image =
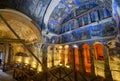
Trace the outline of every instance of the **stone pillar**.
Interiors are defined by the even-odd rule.
[[[79,50],[79,58],[80,68],[80,72],[84,73],[84,62],[83,64],[84,59],[82,53],[82,49],[81,48],[77,49]]]
[[[8,59],[8,63],[12,63],[13,51],[12,53],[13,49],[12,51],[12,46],[13,45],[9,44],[9,54]]]
[[[70,62],[72,70],[74,67],[74,61],[73,54],[74,56],[73,50],[72,46],[71,48],[70,46]]]
[[[52,47],[52,67],[54,67],[54,47]]]
[[[105,74],[105,78],[106,80],[104,81],[113,81],[113,78],[112,77],[110,68],[109,63],[109,57],[108,59],[109,55],[109,54],[107,46],[104,46],[104,63],[105,71],[104,69]]]
[[[72,51],[73,63],[73,69],[74,73],[73,71],[74,75],[74,81],[78,81],[78,77],[76,68],[75,59],[75,52],[74,52],[76,48],[77,47],[73,47]]]
[[[42,67],[43,71],[46,71],[47,65],[47,47],[44,47],[42,50],[42,62],[43,66]]]
[[[84,50],[81,46],[81,54],[82,60],[81,58],[82,62],[83,66],[82,65],[83,71],[83,73],[87,73],[85,71],[86,66],[85,68],[84,59],[85,59],[84,56],[84,51],[83,53]]]
[[[3,60],[2,59],[3,62],[3,72],[5,72],[5,65],[6,61],[5,63],[6,55],[6,49],[5,51],[6,46],[4,46],[3,49],[2,53],[3,51],[3,58],[2,56]]]
[[[6,52],[5,57],[5,64],[9,63],[8,62],[9,50],[9,45],[7,44],[5,44],[5,52],[6,50],[5,54]]]
[[[94,62],[94,58],[93,47],[91,45],[90,50],[90,56],[91,68],[91,73],[94,77],[95,75],[95,69]]]

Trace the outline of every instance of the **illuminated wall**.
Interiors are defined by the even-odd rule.
[[[47,67],[50,68],[52,67],[52,59],[53,49],[50,45],[47,50]]]
[[[58,46],[55,46],[54,49],[54,66],[58,66],[59,64],[59,60],[60,60],[59,56],[60,56],[58,52],[59,52],[58,49],[59,49]]]
[[[94,57],[94,61],[95,65],[94,63],[95,70],[95,74],[100,76],[105,77],[105,72],[104,68],[105,70],[104,63],[104,48],[103,50],[104,46],[99,42],[95,42],[93,45],[94,50],[93,48],[94,54],[95,59]]]
[[[74,62],[75,60],[74,64],[75,62],[74,66],[76,71],[79,71],[79,63],[80,65],[79,60],[79,56],[78,47],[75,47],[74,50]]]
[[[54,43],[62,43],[73,42],[81,40],[92,39],[96,39],[102,37],[112,36],[116,34],[117,34],[117,27],[115,22],[113,21],[115,20],[112,20],[110,11],[108,9],[104,8],[100,8],[95,11],[90,12],[90,13],[79,17],[78,15],[77,18],[77,19],[72,18],[72,19],[67,22],[66,22],[59,27],[60,29],[60,35],[58,36],[54,36],[58,39],[52,39],[52,38],[49,40],[53,41],[51,40],[57,41]],[[61,38],[63,39],[60,39]]]
[[[64,49],[63,51],[63,46],[59,46],[59,53],[60,57],[59,55],[60,59],[60,66],[63,65],[64,65],[65,60]]]
[[[67,44],[64,48],[65,49],[64,53],[65,51],[65,66],[69,68],[70,66],[70,48]]]
[[[91,73],[91,67],[90,54],[90,48],[88,44],[85,44],[82,46],[83,50],[83,54],[84,60],[85,72],[90,73]]]

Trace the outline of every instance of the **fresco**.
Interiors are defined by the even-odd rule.
[[[83,40],[91,38],[90,37],[90,33],[88,28],[83,28],[80,30],[81,38]]]
[[[118,34],[116,38],[118,42],[119,41],[120,43],[120,0],[112,0],[112,12],[113,10],[112,15],[114,20],[116,21],[118,29]]]
[[[102,35],[101,29],[102,31],[101,26],[99,23],[98,25],[92,26],[90,27],[90,31],[91,39],[101,37]]]
[[[42,22],[42,20],[43,16],[48,4],[49,4],[50,0],[42,0],[44,1],[38,0],[23,0],[23,3],[22,1],[21,5],[19,9],[23,12],[30,16],[34,19],[36,20],[36,23],[37,21],[40,25]]]
[[[98,13],[98,11],[94,11],[90,13],[91,18],[91,22],[94,22],[99,20]]]
[[[71,33],[72,34],[75,41],[77,41],[81,40],[81,37],[80,30],[76,30]]]
[[[82,21],[83,19],[81,17],[77,19],[78,23],[78,25],[80,28],[83,24]]]
[[[108,36],[115,36],[117,33],[117,28],[116,24],[112,21],[111,22],[107,22],[102,24],[102,35],[103,37]]]
[[[74,12],[73,11],[65,17],[61,22],[61,24],[62,24],[68,21],[74,17]]]
[[[76,14],[77,16],[82,13],[88,10],[89,10],[94,7],[98,5],[97,4],[92,2],[90,3],[85,5],[79,6],[76,10]]]

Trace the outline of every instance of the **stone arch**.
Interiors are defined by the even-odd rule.
[[[95,42],[93,45],[95,58],[97,60],[103,60],[104,58],[104,49],[103,51],[104,47],[103,44],[100,42]]]
[[[82,46],[82,52],[84,60],[85,71],[86,73],[90,73],[91,71],[91,67],[90,54],[90,45],[86,43],[85,42]]]

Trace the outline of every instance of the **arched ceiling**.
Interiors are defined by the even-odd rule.
[[[90,7],[90,8],[94,7],[98,5],[102,2],[104,2],[105,4],[106,0],[30,0],[32,1],[28,0],[10,0],[12,1],[7,0],[3,0],[0,2],[4,3],[1,5],[4,5],[10,7],[9,3],[14,3],[14,4],[16,3],[16,7],[13,8],[15,8],[30,16],[31,17],[40,25],[44,23],[45,23],[46,26],[48,26],[48,22],[50,24],[58,24],[62,23],[63,20],[73,12],[73,10],[77,9],[81,9],[81,13],[82,12],[86,10]],[[5,2],[8,1],[8,3]],[[15,5],[11,4],[14,6],[15,6]]]
[[[36,40],[41,42],[42,40],[41,41],[41,36],[40,32],[36,26],[32,23],[32,20],[23,14],[17,11],[8,9],[0,9],[0,39],[7,39],[5,38],[10,39],[18,39],[14,34],[8,27],[4,21],[1,17],[2,16],[5,20],[17,34],[18,36],[19,34],[19,37],[27,42],[31,42],[36,41]]]
[[[49,33],[47,32],[50,32],[48,27],[51,27],[55,29],[58,27],[66,21],[68,16],[72,15],[76,15],[75,14],[74,12],[78,10],[82,10],[78,13],[81,14],[85,13],[88,10],[93,8],[102,4],[107,7],[110,8],[111,8],[112,3],[110,6],[109,3],[113,0],[11,0],[12,1],[8,0],[1,0],[3,6],[8,6],[8,7],[17,9],[18,10],[24,13],[29,16],[37,23],[39,27],[41,27],[42,30],[44,35],[47,34]],[[11,3],[15,7],[10,6]],[[51,36],[56,35],[51,33]],[[10,3],[8,3],[4,2],[7,1]],[[3,7],[5,8],[7,7]],[[6,4],[8,5],[5,5]]]
[[[63,24],[61,23],[65,20],[63,19],[66,19],[67,16],[74,15],[74,11],[77,10],[81,10],[80,14],[81,13],[82,13],[86,11],[99,5],[98,2],[100,2],[100,0],[60,0],[58,4],[54,9],[51,14],[51,15],[48,20],[47,24],[51,25],[56,27],[58,25]]]
[[[55,1],[57,0],[52,0],[51,3],[51,4],[55,4],[55,6],[51,6],[51,5],[48,7],[47,12],[45,15],[44,22],[45,23],[48,30],[45,31],[51,31],[48,29],[58,30],[61,25],[62,24],[63,24],[69,20],[70,16],[71,16],[71,20],[73,18],[76,18],[74,17],[76,14],[75,12],[79,11],[78,13],[79,15],[85,13],[89,10],[94,8],[95,7],[103,5],[103,6],[108,8],[108,7],[112,10],[111,4],[112,0],[107,1],[109,0],[59,0]]]

